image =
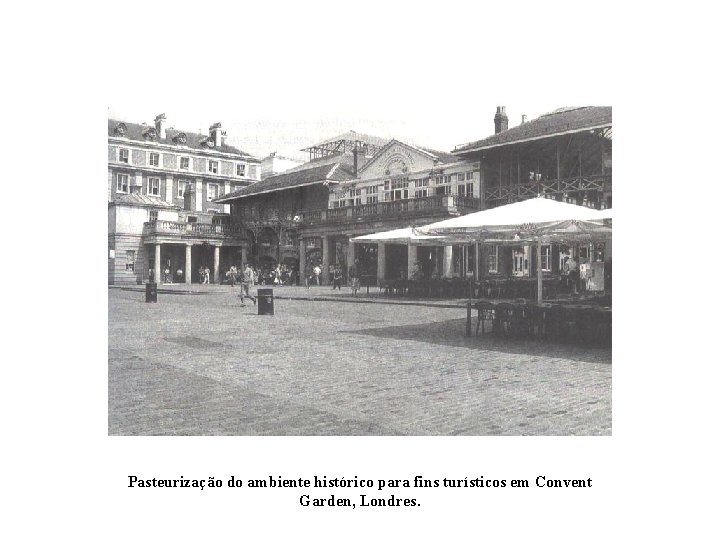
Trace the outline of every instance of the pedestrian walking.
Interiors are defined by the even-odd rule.
[[[356,259],[349,269],[349,275],[352,293],[353,296],[356,296],[358,291],[360,287],[359,282],[359,261],[360,260]]]
[[[250,287],[253,282],[254,277],[252,268],[245,262],[243,271],[239,273],[239,277],[241,286],[241,293],[239,296],[241,301],[241,305],[245,306],[244,298],[250,298],[255,305],[257,302],[256,298],[250,294]]]
[[[334,269],[333,280],[333,291],[337,286],[337,290],[341,290],[341,288],[343,277],[343,273],[341,265],[336,265]]]
[[[236,282],[237,274],[237,268],[234,264],[230,267],[229,274],[229,278],[231,287],[234,287]]]
[[[321,275],[322,271],[319,265],[315,265],[313,269],[313,273],[317,287],[321,284],[320,278],[321,280]]]

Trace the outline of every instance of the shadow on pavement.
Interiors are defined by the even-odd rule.
[[[545,356],[585,362],[610,364],[612,360],[611,349],[586,347],[578,345],[535,341],[531,339],[503,338],[488,334],[475,336],[473,327],[473,337],[464,337],[465,325],[465,318],[420,324],[361,329],[342,332],[350,334],[368,335],[381,338],[406,340],[478,350],[503,352],[501,353],[535,356]]]

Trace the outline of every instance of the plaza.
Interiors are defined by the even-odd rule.
[[[464,338],[465,312],[463,300],[388,301],[378,296],[351,298],[349,290],[332,291],[330,287],[287,287],[275,289],[275,316],[259,316],[251,301],[241,308],[237,288],[217,285],[162,286],[157,303],[146,303],[141,287],[109,288],[109,435],[611,435],[611,350],[526,340],[504,340],[491,335]]]

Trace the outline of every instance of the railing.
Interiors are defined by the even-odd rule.
[[[299,212],[302,224],[312,224],[322,222],[330,222],[353,221],[369,217],[415,214],[427,214],[447,212],[455,212],[459,209],[465,209],[474,210],[479,209],[479,199],[449,195],[444,196],[437,196],[397,200],[391,201],[305,212]]]
[[[496,201],[510,202],[535,197],[539,194],[552,196],[557,195],[571,195],[580,191],[591,192],[610,192],[612,175],[592,175],[560,179],[551,179],[538,182],[531,182],[490,187],[485,190],[485,201],[489,203]]]
[[[220,223],[216,224],[200,223],[182,222],[159,220],[144,223],[143,232],[146,234],[168,234],[206,236],[217,236],[240,235],[243,230],[241,223]]]

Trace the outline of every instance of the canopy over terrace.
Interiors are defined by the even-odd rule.
[[[405,228],[397,229],[351,238],[349,242],[364,243],[411,243],[420,242],[425,240],[436,241],[440,243],[446,238],[441,235],[433,235],[430,239],[427,234],[416,233],[416,228]]]
[[[559,242],[610,239],[613,232],[608,221],[612,215],[609,210],[601,211],[542,198],[535,198],[446,220],[412,230],[414,236],[431,240],[438,238],[443,242],[452,241],[457,243],[478,242],[494,242],[505,243],[537,241],[539,259],[543,242]],[[542,271],[537,273],[538,285],[538,303],[542,303]]]

